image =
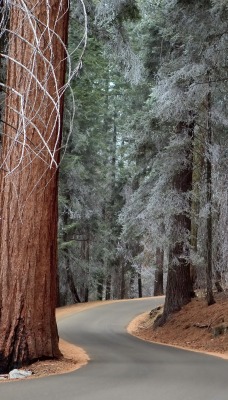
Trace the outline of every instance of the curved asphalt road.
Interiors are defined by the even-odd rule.
[[[134,316],[152,308],[161,303],[161,300],[146,300],[117,302],[90,309],[65,318],[59,324],[59,328],[61,337],[84,348],[88,353],[91,359],[88,365],[72,373],[59,376],[51,376],[46,378],[0,384],[0,400],[153,400],[228,400],[228,362],[218,358],[145,342],[131,336],[124,329],[128,323]]]

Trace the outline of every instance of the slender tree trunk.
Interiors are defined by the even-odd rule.
[[[101,301],[103,300],[103,289],[104,281],[103,277],[101,277],[98,279],[97,288],[97,299]]]
[[[105,300],[110,300],[111,298],[111,274],[109,274],[106,280],[106,289]]]
[[[83,273],[83,278],[84,280],[80,291],[81,293],[81,298],[82,296],[84,298],[84,302],[88,302],[89,298],[89,273],[90,253],[90,231],[88,227],[85,230],[85,238],[81,243],[81,258],[83,262],[85,267]]]
[[[116,185],[116,162],[117,140],[116,114],[116,110],[114,110],[112,132],[112,136],[110,144],[111,152],[110,157],[111,155],[111,162],[110,185],[110,196],[111,194],[110,202],[108,206],[108,211],[106,217],[112,232],[116,233],[116,222],[115,207]],[[115,289],[115,282],[112,282],[114,274],[112,274],[112,270],[113,270],[115,266],[115,262],[109,260],[107,267],[106,290],[105,299],[110,301],[111,297],[111,293],[113,288]],[[110,81],[106,80],[107,87],[106,88],[107,93],[106,94],[106,102],[107,112],[108,114],[109,102],[109,82]],[[106,116],[105,121],[105,129],[109,128],[108,118]],[[118,244],[113,242],[112,245],[116,245]]]
[[[163,281],[163,272],[164,256],[164,252],[162,249],[158,248],[156,250],[156,268],[155,272],[154,291],[154,296],[159,296],[164,294]]]
[[[71,269],[70,260],[70,256],[68,247],[65,248],[64,254],[65,268],[67,279],[67,283],[74,303],[79,303],[81,302],[75,283],[73,274]],[[67,227],[69,223],[69,218],[68,211],[66,211],[63,216],[63,223],[65,228],[64,231],[63,236],[63,240],[66,244],[67,243],[72,239],[71,234],[68,232]],[[69,199],[70,198],[66,199],[69,200]]]
[[[216,270],[215,273],[215,278],[216,278],[215,282],[215,286],[217,290],[218,293],[220,293],[224,291],[222,285],[222,273],[220,271]]]
[[[131,299],[134,298],[134,291],[135,287],[134,289],[135,279],[135,272],[133,268],[131,268],[130,283],[130,297]]]
[[[86,242],[86,249],[85,258],[87,262],[86,275],[85,295],[85,302],[88,302],[89,300],[89,272],[90,254],[90,233],[88,228],[87,236],[88,234],[88,238]]]
[[[202,176],[202,172],[204,169],[204,151],[203,136],[201,131],[196,135],[194,136],[193,149],[193,161],[192,184],[192,188],[191,211],[191,248],[196,254],[198,250],[198,227],[200,204],[200,195]],[[190,274],[193,288],[197,279],[197,273],[195,265],[191,264]],[[194,289],[192,292],[192,297],[195,297]]]
[[[142,281],[141,272],[142,271],[138,272],[138,297],[141,298],[142,298]]]
[[[87,285],[85,288],[84,301],[87,302],[89,301],[89,289]]]
[[[213,241],[212,236],[212,167],[210,157],[208,153],[206,163],[206,172],[207,194],[207,202],[209,209],[207,219],[207,252],[206,275],[206,284],[207,290],[206,297],[208,306],[209,306],[215,303],[213,292],[212,283],[212,245]],[[210,151],[210,147],[212,143],[212,136],[211,113],[211,93],[210,89],[207,98],[207,138],[209,151]],[[210,75],[208,72],[208,78],[209,90],[210,88]]]
[[[105,78],[105,103],[103,119],[103,134],[105,138],[109,137],[109,132],[111,128],[110,124],[109,105],[110,87],[109,89],[110,80],[109,71],[108,71]],[[112,281],[112,277],[111,273],[112,267],[110,260],[109,260],[106,265],[105,289],[105,300],[110,300],[111,298]],[[112,229],[112,219],[110,210],[107,211],[105,206],[102,211],[104,220],[109,226],[109,223]],[[104,165],[111,162],[110,161],[108,156],[105,163],[104,161]],[[110,186],[111,193],[111,197],[112,195],[112,188],[113,182],[111,182]],[[113,170],[112,168],[111,175],[111,181],[113,178]],[[108,209],[110,208],[110,204],[108,204]],[[112,144],[110,143],[111,148],[112,148]],[[112,163],[113,161],[113,156],[112,158]],[[111,163],[112,167],[114,166]],[[111,205],[112,207],[112,204],[110,200]],[[115,169],[115,164],[114,167]],[[114,178],[115,180],[115,175]]]
[[[75,285],[73,274],[70,265],[69,258],[67,258],[66,261],[66,268],[67,280],[68,286],[70,290],[71,295],[74,303],[80,303],[81,301],[78,294],[77,289]]]
[[[89,233],[89,229],[87,228],[86,227],[85,238],[81,243],[81,258],[85,266],[85,268],[83,272],[83,283],[80,290],[81,296],[84,300],[84,302],[88,302],[89,296],[89,269],[90,255],[89,248],[90,244]]]
[[[120,289],[120,298],[123,299],[125,298],[126,294],[126,290],[125,273],[125,266],[123,265],[120,266],[121,270],[121,278],[120,276],[121,281],[120,284],[121,282]]]
[[[49,0],[51,14],[45,2],[29,1],[26,5],[39,22],[34,28],[46,60],[27,43],[36,44],[34,33],[29,24],[30,15],[25,15],[17,1],[11,4],[10,31],[18,34],[9,34],[9,56],[14,58],[17,62],[8,61],[7,86],[14,90],[7,93],[2,157],[3,167],[1,171],[0,204],[1,213],[0,272],[0,371],[4,372],[23,363],[29,363],[37,359],[59,357],[58,335],[55,317],[57,254],[57,175],[55,167],[51,166],[51,161],[34,126],[43,134],[43,138],[55,154],[55,160],[59,161],[60,136],[58,136],[61,125],[48,95],[37,84],[37,80],[46,85],[46,89],[53,98],[57,98],[57,91],[64,84],[65,62],[61,62],[65,57],[65,50],[58,36],[66,43],[68,19],[68,1],[62,1],[60,9],[58,0]],[[30,119],[25,122],[27,145],[24,155],[21,144],[23,137],[19,112],[24,93],[28,95],[23,105],[26,116]],[[50,17],[50,27],[57,35],[49,35],[50,31],[44,27]],[[53,66],[57,80],[55,81],[49,61]],[[17,134],[18,139],[17,143],[11,142]],[[33,64],[33,76],[28,72]],[[62,115],[63,104],[60,103],[60,110]],[[49,42],[55,52],[50,51]],[[49,80],[44,82],[48,72]]]

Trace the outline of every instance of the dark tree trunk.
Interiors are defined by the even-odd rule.
[[[71,269],[70,262],[70,253],[68,248],[66,245],[66,248],[64,252],[65,264],[65,268],[67,279],[67,283],[74,303],[79,303],[81,302],[75,283],[73,273]],[[67,228],[69,223],[69,218],[68,211],[66,211],[63,216],[64,231],[63,236],[63,240],[66,244],[67,243],[72,240],[72,235],[68,230]]]
[[[154,289],[154,296],[159,296],[164,294],[163,281],[163,272],[164,256],[164,252],[162,249],[158,248],[156,250],[156,268],[155,272]]]
[[[85,239],[81,242],[81,257],[82,259],[86,264],[85,270],[83,274],[84,278],[84,282],[81,288],[81,295],[84,299],[84,302],[88,302],[89,298],[89,272],[90,252],[90,235],[89,228],[87,227],[85,235]]]
[[[183,261],[179,258],[179,264],[177,265],[170,263],[168,272],[166,294],[166,298],[165,302],[164,311],[160,319],[156,320],[155,326],[162,326],[166,322],[168,318],[171,314],[180,310],[184,305],[188,304],[191,300],[191,291],[190,268],[190,264]],[[182,244],[176,245],[173,251],[170,256],[171,263],[175,256],[178,260],[178,256],[182,254]]]
[[[98,279],[97,288],[97,299],[101,301],[103,300],[103,289],[104,281],[103,277],[102,277]]]
[[[142,298],[142,283],[141,272],[142,271],[138,272],[138,297],[141,298]]]
[[[89,289],[87,285],[85,288],[85,290],[84,301],[87,302],[89,301]]]
[[[203,134],[201,130],[194,136],[193,149],[193,162],[192,185],[191,213],[191,248],[196,254],[198,250],[198,226],[200,206],[200,191],[202,178],[202,174],[204,170],[204,151]],[[190,272],[191,276],[192,286],[193,290],[197,279],[197,272],[196,265],[191,264],[191,268]],[[195,293],[192,289],[192,297],[195,297]]]
[[[209,154],[206,161],[206,172],[207,194],[207,202],[209,209],[207,219],[207,252],[206,275],[206,286],[207,290],[206,297],[208,306],[209,306],[215,303],[213,292],[212,281],[212,245],[213,241],[212,236],[212,166]],[[210,147],[212,143],[212,136],[211,113],[211,91],[208,92],[207,99],[207,105],[206,103],[207,111],[207,135],[208,147]],[[208,72],[208,83],[210,89],[210,75]]]
[[[67,281],[70,292],[74,303],[80,303],[81,301],[77,291],[77,289],[75,285],[73,274],[71,269],[70,266],[69,255],[68,258],[66,260],[66,267]]]
[[[59,161],[60,138],[58,130],[61,126],[48,96],[40,88],[34,76],[41,82],[45,81],[46,87],[52,97],[57,98],[57,91],[64,84],[65,67],[62,61],[65,57],[65,51],[61,41],[57,39],[58,34],[65,43],[66,41],[68,18],[68,1],[63,0],[60,12],[58,0],[50,0],[49,3],[52,11],[50,15],[50,27],[57,35],[49,35],[50,31],[44,30],[44,25],[48,19],[49,11],[45,2],[38,3],[32,0],[26,4],[41,23],[33,26],[40,41],[46,59],[42,59],[39,52],[35,52],[26,42],[34,43],[34,33],[27,19],[21,8],[21,3],[16,1],[11,6],[9,44],[9,55],[15,58],[18,62],[8,61],[7,86],[15,89],[6,95],[5,121],[2,156],[3,166],[1,173],[0,202],[1,216],[0,267],[0,372],[6,372],[11,368],[45,357],[51,358],[60,356],[58,345],[58,335],[55,316],[56,294],[57,248],[57,174],[49,155],[42,145],[34,125],[42,132],[44,140],[48,142],[57,162]],[[26,114],[32,122],[26,121],[27,149],[24,154],[21,146],[22,134],[17,143],[12,146],[15,135],[21,132],[20,107],[21,103],[16,92],[24,96],[26,92],[28,96],[24,104]],[[48,59],[52,63],[57,79],[53,78]],[[33,77],[27,72],[30,66],[34,65]],[[50,40],[55,53],[50,52],[48,44]],[[32,150],[40,149],[40,153],[35,156]],[[45,73],[49,70],[49,79],[46,83]],[[15,168],[15,172],[7,173]]]
[[[134,290],[135,276],[135,272],[133,268],[131,268],[130,283],[130,297],[131,299],[134,298]]]
[[[215,282],[215,286],[218,293],[220,293],[224,291],[221,283],[222,281],[222,275],[220,271],[216,270],[215,273],[215,278],[216,278]]]
[[[105,300],[110,300],[111,298],[111,274],[109,274],[106,280],[106,289]]]
[[[183,305],[185,305],[191,301],[192,285],[190,277],[190,262],[188,261],[189,253],[189,249],[187,243],[184,243],[179,237],[179,232],[183,232],[183,236],[187,232],[191,232],[191,218],[185,213],[180,213],[174,216],[173,225],[173,237],[177,237],[176,242],[170,250],[166,294],[164,309],[163,314],[155,322],[155,327],[163,325],[172,313],[180,310]],[[173,186],[178,193],[187,194],[192,189],[192,145],[186,151],[186,158],[188,161],[184,167],[174,176],[173,182]],[[194,136],[194,122],[188,125],[185,123],[180,123],[177,128],[177,135],[187,134],[191,140],[191,144]]]
[[[120,298],[123,299],[126,297],[126,289],[125,274],[125,266],[123,265],[121,265],[121,278],[120,293]]]

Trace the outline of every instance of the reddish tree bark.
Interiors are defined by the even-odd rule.
[[[47,8],[46,2],[31,0],[24,2],[35,18],[36,23],[33,27],[40,42],[40,48],[45,59],[27,43],[36,44],[33,31],[28,18],[15,1],[11,7],[10,16],[10,32],[17,32],[17,35],[9,33],[9,57],[13,57],[16,61],[8,60],[7,85],[15,91],[9,90],[6,97],[5,126],[3,140],[0,201],[1,218],[0,265],[0,371],[4,372],[23,363],[29,363],[39,358],[48,358],[59,357],[58,336],[55,315],[56,292],[57,244],[57,172],[54,166],[50,167],[51,160],[47,150],[43,148],[35,126],[42,134],[52,152],[58,140],[55,161],[59,160],[60,137],[57,137],[61,123],[50,99],[37,83],[34,76],[39,80],[53,98],[57,100],[57,93],[64,83],[65,69],[65,50],[57,35],[65,42],[68,28],[68,0],[61,0],[61,9],[59,0],[49,0],[50,9]],[[22,148],[21,120],[18,114],[22,101],[27,118],[26,123],[27,149],[24,154]],[[63,104],[61,98],[60,105],[60,114],[62,114]],[[45,27],[50,16],[49,31]],[[33,76],[28,72],[33,64]],[[19,166],[17,162],[23,154],[23,158]],[[18,134],[18,143],[12,142]],[[53,68],[57,79],[55,83]],[[16,171],[9,173],[17,166]],[[16,91],[22,95],[17,96]],[[26,92],[27,98],[23,97]]]

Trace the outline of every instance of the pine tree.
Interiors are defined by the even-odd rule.
[[[122,186],[121,180],[124,179],[124,170],[119,147],[120,137],[119,128],[121,119],[119,110],[126,84],[123,78],[117,73],[116,68],[107,58],[103,43],[95,31],[93,17],[91,16],[90,27],[87,48],[79,78],[72,86],[77,106],[73,129],[60,170],[60,228],[59,232],[60,258],[59,268],[61,299],[63,303],[76,300],[75,296],[68,292],[69,278],[66,273],[66,267],[71,270],[71,289],[75,288],[81,301],[85,301],[85,294],[89,293],[89,297],[93,299],[97,296],[101,299],[105,294],[105,284],[107,289],[107,297],[113,295],[113,286],[110,280],[116,279],[119,260],[117,249],[119,230],[117,214],[122,204],[122,198],[121,194]],[[69,44],[70,49],[77,38],[77,32],[75,20],[72,20],[70,29]],[[66,116],[64,130],[66,137],[68,136],[67,113]],[[66,100],[66,108],[70,110],[73,105]]]

